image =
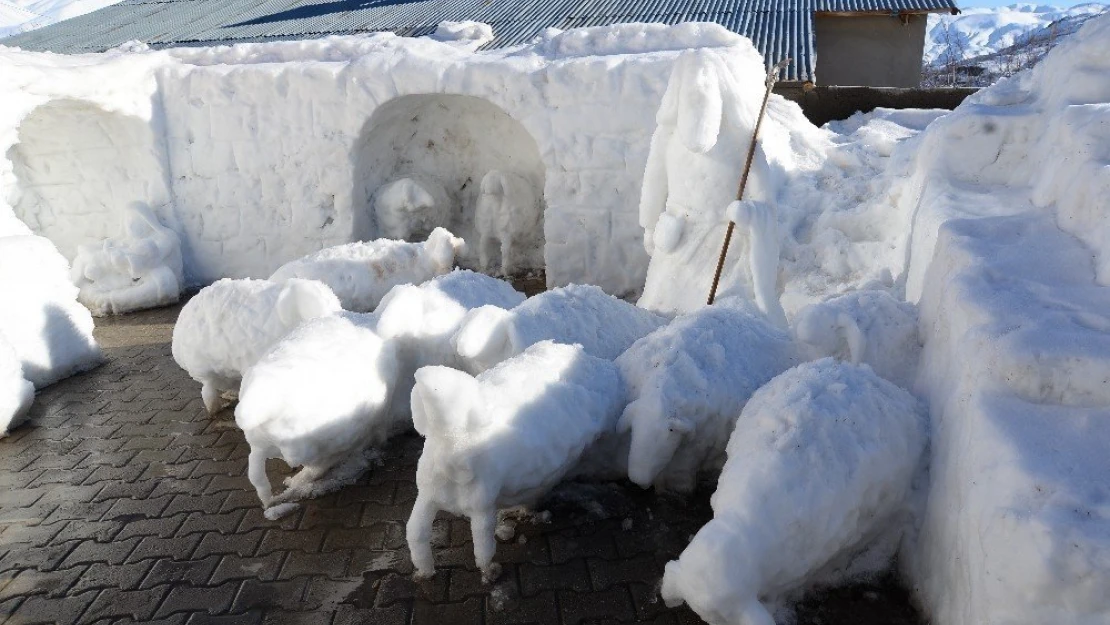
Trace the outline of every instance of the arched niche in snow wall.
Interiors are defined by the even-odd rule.
[[[459,261],[462,266],[477,267],[478,239],[474,224],[474,214],[483,175],[494,169],[512,172],[526,177],[532,184],[544,210],[543,193],[545,181],[545,170],[536,141],[525,127],[499,107],[481,98],[463,95],[420,94],[397,97],[376,109],[362,129],[353,149],[353,238],[366,240],[380,236],[372,204],[373,193],[382,185],[401,178],[419,176],[435,178],[444,187],[452,206],[448,228],[468,242],[467,252]],[[518,266],[530,269],[543,267],[543,218],[533,232],[521,242]]]
[[[142,200],[163,211],[169,196],[164,166],[149,121],[107,111],[92,104],[76,100],[55,100],[34,109],[19,125],[16,143],[7,152],[16,180],[15,196],[10,199],[16,215],[36,233],[49,238],[68,259],[72,260],[79,244],[96,241],[118,234],[121,212],[131,201]],[[158,215],[166,223],[173,215]]]

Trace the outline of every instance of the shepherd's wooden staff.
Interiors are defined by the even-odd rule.
[[[790,63],[791,58],[785,58],[770,69],[765,82],[766,90],[757,119],[737,192],[737,201],[742,201],[755,152],[760,128],[771,92],[780,72]],[[733,221],[729,220],[723,245],[717,265],[707,303],[709,305],[713,305],[735,225]]]

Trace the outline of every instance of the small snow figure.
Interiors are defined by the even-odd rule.
[[[728,458],[712,501],[715,518],[703,527],[677,560],[667,564],[660,593],[669,607],[685,601],[708,623],[726,625],[775,625],[771,612],[786,594],[804,587],[810,577],[856,553],[906,514],[912,480],[919,468],[927,438],[925,412],[910,394],[876,375],[870,368],[824,359],[789,369],[754,394],[741,415],[727,447]]]
[[[416,474],[418,494],[407,528],[407,540],[418,575],[429,576],[435,571],[430,543],[433,521],[439,509],[470,517],[476,563],[488,583],[497,577],[499,568],[493,562],[498,509],[532,504],[562,479],[571,470],[586,448],[604,432],[613,428],[624,401],[624,389],[614,364],[587,354],[580,346],[562,345],[546,341],[476,377],[445,367],[428,367],[418,370],[412,398],[413,425],[426,439]]]
[[[292,279],[283,284],[262,280],[242,280],[222,279],[203,289],[183,307],[174,328],[172,342],[172,353],[175,360],[192,378],[202,384],[202,397],[209,414],[215,413],[224,406],[221,396],[237,397],[242,376],[270,347],[303,321],[336,313],[341,310],[338,298],[323,284],[313,280]]]
[[[922,347],[919,337],[917,309],[912,303],[900,301],[886,291],[865,290],[848,293],[802,309],[795,319],[795,333],[799,341],[808,347],[813,358],[832,356],[854,364],[867,363],[879,375],[907,389],[912,388]]]
[[[631,446],[628,462],[628,477],[645,489],[653,484],[660,489],[688,493],[694,489],[699,474],[720,469],[725,459],[725,447],[741,410],[754,392],[777,375],[801,361],[794,339],[768,321],[754,304],[739,298],[727,298],[679,318],[634,343],[616,362],[629,389],[630,401],[620,420],[619,429],[631,431]]]
[[[148,205],[142,202],[132,202],[123,215],[123,235],[119,238],[106,240],[94,245],[79,245],[71,273],[72,281],[80,288],[79,301],[88,307],[94,316],[118,314],[165,305],[178,301],[183,282],[182,260],[178,235],[161,224]]]
[[[501,274],[507,276],[517,267],[513,255],[514,243],[529,235],[538,227],[541,213],[541,206],[534,186],[528,179],[518,174],[496,170],[491,170],[482,178],[475,216],[475,225],[480,237],[479,250],[479,263],[482,271],[489,271],[495,239],[500,242],[501,260]]]
[[[450,271],[454,265],[456,255],[465,249],[464,241],[443,228],[435,228],[423,243],[412,243],[390,239],[351,243],[328,248],[282,265],[269,279],[278,283],[294,278],[317,280],[329,286],[340,300],[344,309],[356,312],[372,312],[391,288],[403,284],[417,284]]]
[[[20,424],[32,404],[34,396],[34,386],[23,377],[22,364],[13,347],[5,339],[0,333],[0,437],[4,436],[12,429]]]
[[[272,504],[272,492],[265,465],[267,458],[282,458],[288,465],[304,467],[296,478],[298,482],[312,482],[333,467],[370,446],[382,443],[403,426],[388,411],[397,371],[397,360],[392,344],[379,338],[370,327],[371,321],[363,315],[341,313],[307,321],[278,342],[251,367],[244,377],[235,418],[251,448],[248,465],[248,476],[264,507]]]
[[[437,227],[446,226],[449,222],[451,205],[446,191],[441,184],[426,176],[414,176],[399,179],[381,186],[374,194],[372,200],[379,231],[383,237],[400,240],[408,240],[415,237],[424,237]]]
[[[421,367],[439,365],[461,368],[462,364],[449,341],[471,309],[486,305],[509,309],[523,302],[525,297],[506,282],[467,270],[457,270],[419,285],[400,285],[392,289],[382,301],[376,313],[377,321],[375,329],[378,335],[394,344],[398,353],[399,371],[393,405],[393,414],[407,418],[410,414],[410,396],[414,381],[415,371]]]
[[[489,307],[477,308],[469,314],[452,341],[467,370],[477,373],[522,352],[530,345],[548,339],[562,343],[582,345],[588,354],[611,360],[623,353],[632,343],[666,323],[666,318],[637,307],[605,293],[597,286],[572,285],[551,290],[531,298],[512,310]]]

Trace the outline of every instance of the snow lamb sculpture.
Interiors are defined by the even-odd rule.
[[[0,439],[14,428],[20,424],[33,402],[35,389],[32,383],[24,378],[22,370],[22,364],[13,347],[0,335]]]
[[[94,316],[118,314],[170,304],[178,301],[184,280],[179,236],[161,224],[149,206],[143,202],[132,202],[123,214],[122,237],[79,246],[71,272],[72,281],[80,288],[79,301],[91,310]]]
[[[266,469],[267,458],[280,458],[293,467],[304,467],[291,481],[303,490],[340,463],[363,460],[361,452],[388,439],[401,425],[388,414],[393,385],[397,375],[397,360],[392,344],[379,338],[372,328],[372,318],[354,313],[342,313],[308,320],[276,343],[251,366],[243,378],[235,419],[251,448],[248,464],[248,476],[265,508],[274,501]]]
[[[417,237],[422,238],[426,236],[435,228],[448,225],[451,215],[451,204],[447,193],[443,186],[428,176],[415,175],[387,183],[378,188],[373,195],[372,201],[380,235],[391,239],[408,240]]]
[[[402,240],[380,239],[368,242],[357,242],[327,248],[283,265],[269,277],[269,281],[280,283],[295,278],[318,280],[330,287],[346,310],[357,312],[372,312],[390,289],[401,284],[418,284],[438,275],[451,271],[457,255],[465,249],[464,241],[443,228],[435,228],[423,243],[410,243]]]
[[[201,394],[206,408],[211,415],[226,406],[223,399],[237,397],[242,376],[270,347],[303,321],[336,313],[342,310],[339,301],[325,284],[313,280],[291,279],[282,284],[264,280],[240,279],[222,279],[201,290],[183,307],[173,330],[172,354],[177,364],[202,386]]]
[[[475,224],[479,237],[479,263],[482,271],[489,270],[495,240],[500,242],[501,262],[501,275],[508,276],[516,267],[513,251],[514,243],[530,235],[538,228],[542,210],[539,197],[533,184],[525,177],[515,173],[491,169],[482,179],[475,214]]]
[[[743,407],[754,392],[780,373],[801,362],[793,338],[770,322],[750,301],[729,297],[679,318],[637,341],[615,361],[629,390],[630,403],[623,412],[618,429],[631,432],[631,447],[628,460],[628,478],[645,488],[654,484],[657,489],[688,493],[693,491],[699,474],[718,471],[724,465],[726,444]]]
[[[523,351],[532,344],[548,339],[563,343],[582,345],[589,354],[612,361],[638,339],[666,324],[667,319],[607,294],[595,286],[571,285],[542,293],[529,299],[512,310],[486,306],[476,309],[469,314],[452,341],[465,369],[473,373],[479,373]]]
[[[545,341],[531,346],[523,353],[475,377],[448,367],[428,367],[418,370],[412,397],[413,424],[426,439],[416,474],[418,494],[407,528],[407,541],[418,575],[429,576],[435,571],[430,543],[432,524],[439,509],[470,517],[476,563],[487,583],[499,575],[499,567],[492,562],[496,546],[495,531],[498,509],[534,503],[568,473],[590,444],[614,426],[626,396],[618,373],[613,363],[588,355],[582,347]]]
[[[876,375],[869,367],[846,364],[829,358],[800,365],[782,374],[752,395],[738,421],[727,448],[728,458],[711,502],[715,517],[700,530],[678,560],[667,563],[660,593],[669,607],[685,601],[701,618],[715,625],[774,625],[772,614],[788,593],[804,588],[813,576],[830,572],[906,516],[910,501],[911,484],[919,469],[927,439],[925,411],[910,394]]]
[[[468,270],[456,270],[418,285],[401,285],[393,288],[381,302],[376,313],[377,321],[375,329],[378,335],[394,344],[397,353],[399,369],[393,403],[394,414],[407,420],[410,415],[410,395],[415,381],[414,374],[421,367],[437,365],[461,368],[462,364],[451,344],[451,339],[469,311],[478,307],[488,305],[510,310],[524,301],[526,297],[506,282]]]
[[[865,363],[871,366],[877,374],[907,389],[911,389],[915,379],[922,346],[919,336],[917,307],[913,304],[899,300],[886,291],[864,290],[845,294],[802,309],[795,318],[794,330],[797,338],[810,352],[810,358],[833,357],[855,364]]]

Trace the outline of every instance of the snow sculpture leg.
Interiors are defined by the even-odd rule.
[[[476,566],[482,571],[483,582],[490,583],[499,577],[501,567],[497,564],[492,562],[496,551],[496,536],[497,514],[491,503],[489,509],[477,514],[473,514],[470,519]]]
[[[256,490],[258,496],[264,507],[268,507],[273,499],[272,494],[272,487],[266,472],[266,463],[267,455],[264,449],[260,447],[256,447],[251,449],[248,459],[248,478]]]
[[[201,394],[204,405],[209,415],[215,414],[227,405],[221,395],[221,391],[210,381],[204,381],[202,384]]]
[[[411,559],[416,569],[416,574],[420,577],[429,577],[434,574],[434,560],[431,545],[432,525],[439,508],[429,496],[420,492],[417,497],[411,514],[406,526],[406,539],[409,547]]]

